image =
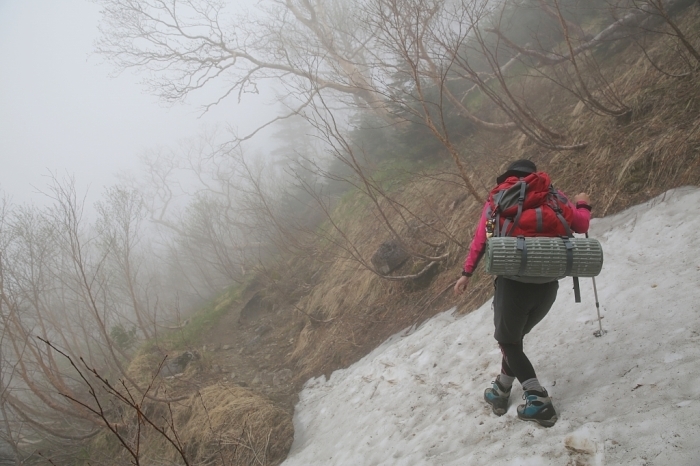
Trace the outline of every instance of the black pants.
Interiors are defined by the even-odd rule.
[[[555,301],[558,289],[558,281],[541,284],[523,283],[502,277],[498,277],[495,282],[494,311],[495,338],[498,342],[503,354],[502,365],[502,372],[507,375],[516,377],[521,383],[525,381],[536,377],[533,366],[523,351],[523,337],[533,329],[546,315]]]

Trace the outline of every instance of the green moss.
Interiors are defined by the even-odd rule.
[[[151,352],[155,347],[164,348],[170,350],[184,350],[199,342],[201,336],[216,326],[220,319],[230,311],[234,303],[240,300],[245,285],[237,284],[231,286],[217,297],[205,305],[199,310],[189,319],[189,323],[181,328],[161,335],[155,340],[150,340],[144,343],[138,353]]]

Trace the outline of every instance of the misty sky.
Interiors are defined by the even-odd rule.
[[[46,186],[49,169],[61,175],[74,175],[82,192],[89,188],[89,199],[96,199],[106,185],[116,182],[115,173],[138,168],[138,156],[144,149],[159,146],[173,146],[184,137],[193,137],[206,125],[229,123],[243,131],[245,123],[255,119],[251,108],[262,109],[262,102],[251,102],[247,109],[231,101],[214,109],[201,118],[199,108],[194,101],[168,108],[139,85],[140,76],[127,71],[116,77],[109,77],[115,69],[93,53],[93,42],[98,35],[99,6],[87,0],[0,0],[0,188],[16,202],[41,202],[42,196],[35,193]]]

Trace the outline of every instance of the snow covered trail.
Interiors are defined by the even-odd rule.
[[[594,221],[590,234],[603,244],[605,261],[601,275],[596,279],[606,335],[597,339],[592,334],[598,327],[591,279],[581,279],[582,304],[574,304],[571,278],[561,280],[559,296],[549,315],[525,339],[525,348],[559,413],[559,422],[550,429],[518,420],[515,411],[522,393],[518,383],[514,384],[509,412],[497,418],[482,399],[483,391],[500,371],[500,353],[493,336],[491,301],[467,316],[454,317],[451,310],[438,315],[418,327],[398,333],[353,366],[307,382],[295,411],[295,440],[285,465],[503,465],[514,466],[579,465],[700,465],[700,188],[680,188],[616,215]]]

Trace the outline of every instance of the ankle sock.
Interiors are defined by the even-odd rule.
[[[537,378],[532,378],[525,381],[521,384],[524,391],[533,391],[544,392],[546,393],[544,388],[542,387]]]
[[[515,379],[515,377],[509,376],[503,373],[500,373],[497,377],[496,379],[500,386],[506,390],[504,391],[506,391],[510,390]]]

